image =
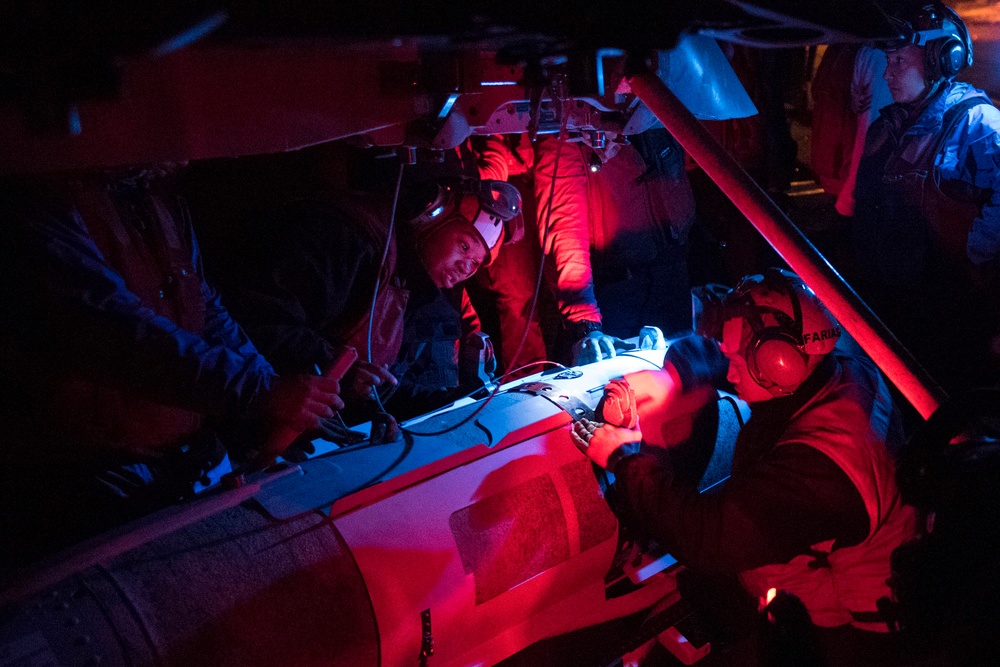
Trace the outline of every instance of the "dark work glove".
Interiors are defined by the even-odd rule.
[[[320,438],[342,446],[356,444],[368,438],[364,433],[348,429],[344,424],[335,418],[321,419],[317,428],[308,430],[298,436],[282,455],[285,460],[295,463],[299,463],[308,459],[316,450],[311,440]]]
[[[392,415],[385,413],[378,413],[372,418],[370,440],[372,444],[381,444],[393,442],[399,439],[401,435],[401,431],[396,420]]]
[[[311,432],[313,438],[321,438],[340,445],[346,445],[355,444],[366,439],[367,436],[363,433],[351,430],[339,419],[335,417],[321,420],[319,426]]]
[[[728,360],[719,348],[717,343],[712,339],[697,335],[690,335],[672,342],[666,351],[664,363],[672,364],[680,377],[684,389],[689,390],[705,385],[719,388],[727,385]]]
[[[307,431],[296,438],[281,455],[283,459],[291,463],[301,463],[307,460],[311,455],[315,453],[315,448],[311,441],[317,436],[311,431]]]

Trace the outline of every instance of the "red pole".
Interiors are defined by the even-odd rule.
[[[715,140],[706,129],[658,77],[651,73],[643,73],[628,78],[631,89],[664,125],[694,160],[733,202],[789,265],[816,293],[833,314],[923,417],[928,418],[947,397],[945,393],[780,209],[742,168]]]

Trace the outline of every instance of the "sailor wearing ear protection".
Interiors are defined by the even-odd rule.
[[[884,75],[894,101],[869,128],[857,176],[855,219],[851,231],[857,273],[850,281],[883,320],[946,389],[959,389],[970,377],[981,382],[992,379],[981,376],[990,353],[986,341],[996,330],[996,307],[1000,245],[1000,113],[985,92],[955,78],[973,62],[972,38],[956,12],[938,2],[923,2],[893,17],[900,38],[876,45],[886,51],[887,65]]]
[[[408,223],[415,232],[417,250],[423,264],[437,286],[450,288],[472,276],[480,267],[490,265],[498,256],[502,245],[518,241],[524,234],[520,192],[507,182],[492,180],[464,179],[450,185],[432,183],[434,198],[421,204],[423,210]]]
[[[351,345],[361,356],[345,378],[345,420],[353,424],[369,420],[376,405],[371,399],[372,389],[378,391],[385,409],[401,420],[428,411],[482,386],[480,377],[463,378],[459,365],[459,351],[465,340],[474,338],[480,324],[462,285],[478,268],[493,261],[503,243],[517,239],[520,196],[516,188],[503,182],[473,180],[449,183],[435,181],[402,187],[393,225],[389,200],[370,194],[332,192],[325,197],[291,202],[266,214],[264,243],[237,281],[233,279],[232,304],[245,320],[249,335],[269,356],[280,373],[308,372],[315,367],[327,369],[340,345]]]
[[[853,647],[860,651],[829,664],[873,664],[864,647],[879,646],[888,626],[878,613],[877,600],[887,595],[891,551],[913,534],[913,510],[901,503],[894,479],[894,451],[903,439],[899,414],[877,369],[870,361],[843,355],[835,347],[842,330],[813,292],[792,273],[775,269],[744,279],[736,289],[695,289],[695,335],[673,343],[666,354],[666,366],[679,393],[727,380],[752,407],[752,415],[737,437],[730,479],[700,495],[696,487],[675,477],[667,459],[642,443],[641,422],[633,429],[590,423],[575,425],[573,440],[593,461],[606,464],[616,477],[613,496],[616,513],[640,534],[658,541],[685,565],[714,575],[738,575],[745,590],[758,598],[773,587],[801,598],[821,636],[830,640],[839,656]]]

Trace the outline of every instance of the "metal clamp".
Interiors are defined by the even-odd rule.
[[[527,393],[545,398],[570,415],[574,421],[584,418],[591,420],[595,420],[595,412],[580,398],[555,385],[543,382],[531,382],[520,385],[512,391]]]

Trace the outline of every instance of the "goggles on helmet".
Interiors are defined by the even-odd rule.
[[[512,243],[523,237],[523,217],[521,213],[521,197],[517,189],[508,183],[494,180],[475,181],[458,188],[459,203],[457,212],[473,225],[482,237],[491,255],[500,242]]]
[[[507,182],[492,180],[463,179],[449,186],[438,184],[435,198],[425,205],[424,211],[410,222],[417,228],[428,231],[449,220],[460,218],[472,224],[481,238],[488,252],[486,265],[496,259],[500,246],[518,241],[524,236],[524,222],[521,210],[521,197],[517,188]]]

